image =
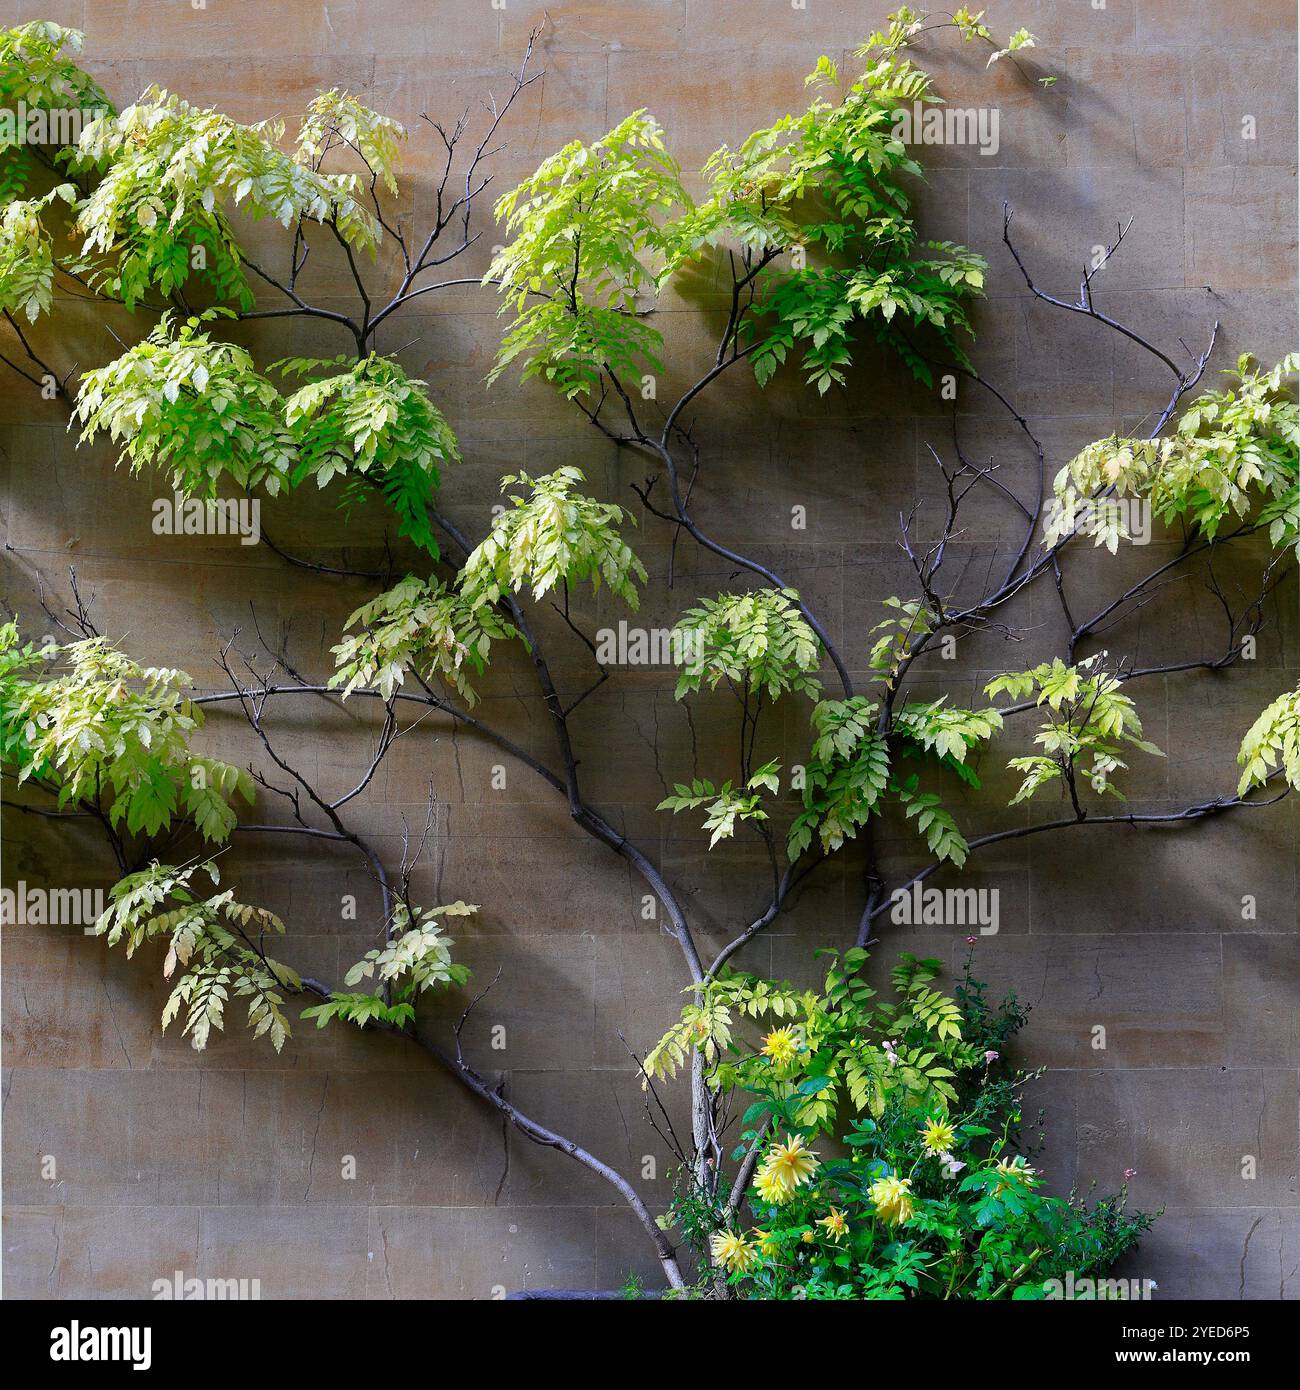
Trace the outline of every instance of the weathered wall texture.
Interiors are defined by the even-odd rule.
[[[654,1277],[644,1240],[608,1190],[557,1155],[536,1150],[398,1041],[305,1027],[280,1057],[232,1032],[200,1057],[157,1024],[164,988],[154,957],[128,962],[72,928],[6,928],[4,962],[4,1291],[11,1296],[142,1296],[171,1272],[260,1279],[263,1297],[487,1297],[513,1287],[615,1286],[632,1270]],[[1029,301],[1000,242],[1002,201],[1015,205],[1021,246],[1045,287],[1073,295],[1080,261],[1131,214],[1134,229],[1099,283],[1107,305],[1165,346],[1201,346],[1215,317],[1224,324],[1213,370],[1249,348],[1271,361],[1295,341],[1295,12],[1288,0],[997,0],[990,22],[1037,33],[1039,69],[1062,75],[1047,94],[947,39],[925,51],[940,88],[960,104],[999,106],[1001,150],[929,149],[926,230],[967,242],[992,262],[978,359],[1032,417],[1054,469],[1089,439],[1152,421],[1170,389],[1161,368],[1119,335]],[[1300,1249],[1297,1178],[1297,812],[1291,805],[1173,832],[1090,829],[1028,839],[970,865],[968,882],[1001,890],[1001,931],[977,947],[982,974],[1035,1006],[1021,1055],[1051,1070],[1034,1093],[1048,1114],[1044,1162],[1057,1186],[1117,1185],[1131,1166],[1135,1200],[1168,1209],[1133,1267],[1172,1296],[1295,1297]],[[635,1175],[655,1143],[619,1035],[644,1050],[674,1012],[683,976],[674,946],[640,915],[642,887],[622,862],[575,830],[552,789],[518,766],[493,790],[495,751],[430,719],[390,754],[356,821],[391,856],[433,784],[436,833],[416,884],[425,902],[464,897],[485,909],[457,944],[481,981],[502,975],[467,1031],[470,1057],[505,1076],[510,1096]],[[505,80],[542,5],[484,0],[207,0],[17,0],[4,0],[3,22],[46,16],[86,29],[88,65],[121,103],[153,81],[248,120],[298,112],[316,89],[343,85],[412,126],[407,202],[428,215],[436,145],[419,112],[447,118]],[[0,398],[7,597],[39,633],[36,580],[63,596],[71,560],[103,626],[141,660],[184,666],[204,690],[221,684],[213,653],[236,626],[244,649],[290,622],[295,658],[315,674],[367,585],[290,569],[264,546],[152,536],[149,504],[166,487],[113,470],[107,450],[74,450],[59,415],[7,380]],[[881,599],[907,584],[893,517],[915,490],[936,503],[927,443],[948,447],[944,406],[867,351],[848,388],[821,401],[788,375],[760,394],[740,379],[700,402],[698,518],[719,537],[777,565],[812,598],[858,670]],[[686,168],[802,100],[802,77],[822,51],[841,56],[884,18],[885,0],[638,0],[556,3],[539,54],[547,76],[522,98],[497,175],[502,188],[568,138],[596,136],[634,107],[652,107]],[[662,859],[706,944],[750,918],[767,894],[762,860],[744,846],[706,852],[692,824],[652,812],[670,779],[730,773],[733,720],[721,697],[675,706],[670,675],[621,670],[576,717],[586,791],[608,817]],[[599,494],[626,501],[645,464],[615,455],[578,416],[540,390],[481,384],[500,330],[489,293],[468,287],[423,297],[379,341],[427,379],[463,442],[466,462],[446,480],[446,507],[472,533],[484,530],[500,473],[579,462]],[[1295,585],[1271,600],[1256,659],[1226,673],[1156,676],[1136,691],[1149,734],[1172,755],[1136,774],[1137,805],[1170,809],[1231,788],[1240,732],[1300,668]],[[268,835],[241,840],[224,858],[225,880],[290,921],[289,961],[333,980],[371,939],[339,917],[342,894],[374,895],[352,858]],[[862,863],[847,854],[745,956],[753,968],[806,979],[814,946],[845,942],[858,918]],[[1106,634],[1107,644],[1151,665],[1222,649],[1218,604],[1193,574]],[[373,711],[298,703],[274,712],[283,746],[329,789],[345,789],[366,765]],[[93,837],[15,816],[5,821],[4,883],[107,886],[112,864]],[[386,518],[374,510],[345,523],[324,501],[270,502],[263,523],[278,544],[324,561],[377,559]],[[1047,594],[1020,607],[1025,641],[967,643],[956,687],[969,701],[981,676],[1058,650],[1058,612]],[[548,733],[525,667],[509,662],[484,683],[486,714],[549,757]],[[1069,580],[1076,612],[1093,612],[1171,543],[1075,558]],[[713,324],[708,288],[662,312],[672,385],[699,371]],[[1031,462],[995,401],[965,396],[969,445],[1024,486]],[[960,816],[972,833],[1059,813],[1055,805],[1002,810],[1014,781],[996,759]],[[976,583],[1016,524],[991,495],[968,520],[955,569]],[[668,624],[688,599],[727,585],[727,569],[684,545],[674,595],[647,597],[645,624]],[[262,359],[349,348],[331,327],[241,330]],[[89,365],[115,350],[85,305],[68,302],[53,354]],[[885,927],[877,965],[904,948],[960,959],[963,933]],[[545,623],[567,693],[590,674],[582,647]],[[304,284],[324,304],[346,300],[344,270],[323,251]],[[806,711],[791,704],[767,740],[786,763],[799,759]],[[233,758],[257,756],[239,720],[214,713],[209,745]],[[906,829],[887,827],[883,844],[891,876],[921,861]],[[645,515],[637,548],[662,582],[669,536]],[[583,611],[594,627],[620,616],[603,598]],[[637,1181],[655,1204],[667,1197],[662,1155],[656,1180]],[[936,662],[920,689],[955,680]],[[808,507],[808,530],[790,530],[793,505]]]

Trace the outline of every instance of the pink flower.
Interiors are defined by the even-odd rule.
[[[1000,1055],[998,1051],[994,1050],[986,1050],[984,1056],[986,1064],[990,1064],[998,1059]]]
[[[1124,1177],[1126,1181],[1130,1181],[1137,1176],[1137,1170],[1130,1168],[1124,1169]]]
[[[965,938],[966,944],[970,946],[974,946],[978,944],[978,938],[972,935]]]
[[[895,1043],[888,1040],[882,1041],[882,1047],[887,1057],[892,1065],[897,1065],[899,1060],[895,1050]]]

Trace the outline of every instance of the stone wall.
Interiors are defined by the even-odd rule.
[[[492,1297],[516,1288],[610,1287],[656,1270],[644,1238],[607,1188],[557,1154],[537,1149],[400,1041],[304,1025],[279,1057],[232,1029],[201,1056],[157,1021],[166,988],[151,952],[130,962],[73,928],[7,927],[4,942],[4,1276],[9,1297],[148,1297],[155,1278],[258,1278],[263,1297]],[[922,59],[955,103],[999,109],[999,152],[931,146],[921,204],[927,233],[964,241],[991,261],[976,357],[1031,419],[1053,471],[1089,439],[1151,425],[1171,389],[1166,369],[1121,335],[1031,300],[1001,242],[1003,201],[1014,205],[1019,246],[1044,289],[1074,296],[1080,263],[1130,215],[1133,229],[1097,282],[1107,308],[1185,361],[1222,322],[1211,373],[1251,349],[1270,362],[1295,342],[1295,11],[1286,0],[995,0],[988,16],[999,34],[1025,24],[1041,39],[1028,71],[1060,74],[1049,91],[948,36],[926,42]],[[1034,1005],[1020,1057],[1049,1071],[1037,1085],[1054,1185],[1116,1187],[1129,1167],[1136,1203],[1167,1208],[1132,1268],[1170,1296],[1295,1297],[1300,1248],[1297,1179],[1297,811],[1288,805],[1171,830],[1096,827],[1030,837],[972,859],[964,882],[1000,890],[1000,930],[976,947],[980,974]],[[497,752],[433,717],[396,744],[353,816],[391,859],[434,788],[434,830],[415,882],[425,902],[464,898],[484,907],[456,944],[481,984],[501,976],[466,1028],[466,1051],[517,1103],[630,1173],[656,1207],[668,1197],[666,1165],[620,1039],[644,1051],[674,1013],[684,977],[675,945],[642,915],[643,886],[624,862],[579,832],[550,787]],[[86,30],[86,63],[120,105],[154,82],[247,121],[298,112],[317,89],[344,86],[412,128],[403,209],[423,221],[433,207],[439,141],[420,113],[446,120],[506,85],[543,6],[521,0],[206,0],[1,0],[3,23],[47,16]],[[71,562],[102,626],[140,660],[185,667],[204,691],[222,686],[214,655],[234,628],[247,651],[285,631],[300,669],[322,676],[345,616],[376,586],[291,567],[264,545],[152,535],[150,504],[165,486],[115,470],[108,449],[74,449],[63,417],[10,375],[0,392],[6,599],[41,633],[38,586],[65,602]],[[946,406],[868,350],[843,389],[820,399],[789,372],[761,393],[739,377],[700,399],[694,426],[704,461],[696,514],[717,537],[771,564],[812,599],[857,672],[882,599],[908,584],[894,518],[915,494],[931,533],[939,516],[930,446],[951,451]],[[494,184],[504,189],[567,139],[596,137],[633,108],[651,107],[685,169],[803,100],[803,77],[822,51],[841,58],[884,18],[886,0],[630,0],[553,4],[538,56],[546,75],[519,99]],[[730,775],[735,720],[722,696],[674,704],[671,673],[620,669],[574,716],[585,791],[607,818],[663,864],[704,944],[718,944],[765,905],[765,862],[744,840],[707,854],[693,821],[652,811],[672,780]],[[382,328],[379,345],[429,381],[465,449],[444,487],[445,508],[471,533],[485,530],[501,473],[579,463],[598,495],[626,501],[646,471],[541,388],[482,384],[501,330],[490,291],[459,285],[425,296]],[[1170,756],[1134,771],[1135,806],[1168,811],[1231,790],[1240,733],[1300,669],[1295,579],[1270,599],[1255,659],[1224,671],[1154,675],[1134,687],[1147,731]],[[356,856],[272,834],[241,836],[223,860],[225,881],[290,922],[287,960],[333,981],[374,938],[340,911],[344,894],[375,900]],[[810,979],[813,949],[851,937],[862,900],[862,859],[846,853],[744,955],[750,968]],[[1107,646],[1152,666],[1223,652],[1223,613],[1196,568],[1105,633]],[[308,496],[265,504],[262,523],[279,548],[339,567],[382,568],[387,516]],[[336,796],[366,769],[375,711],[297,700],[273,708],[278,746]],[[107,887],[114,867],[90,831],[6,812],[3,881]],[[1036,593],[1019,606],[1020,644],[987,635],[918,673],[917,689],[973,700],[984,677],[1061,649],[1056,600]],[[689,600],[731,583],[731,569],[683,543],[666,594],[671,535],[644,512],[636,545],[652,575],[641,622],[666,626]],[[706,276],[659,312],[670,350],[660,400],[699,372],[717,327],[717,285]],[[483,684],[483,716],[547,759],[550,734],[526,662],[505,660]],[[1076,613],[1096,610],[1178,545],[1160,533],[1148,549],[1074,554],[1067,577]],[[973,508],[950,565],[959,589],[981,582],[1018,537],[1015,514],[991,493]],[[968,449],[1028,488],[1034,461],[996,400],[967,390],[961,400]],[[70,298],[39,342],[64,366],[105,362],[116,348],[90,306]],[[956,799],[970,834],[1058,816],[1056,804],[1005,809],[1015,780],[989,758],[983,790]],[[275,319],[237,330],[260,359],[349,349],[334,326]],[[961,962],[963,932],[884,926],[876,966],[904,948]],[[589,655],[557,622],[539,620],[567,698],[591,680]],[[322,245],[302,283],[317,304],[351,307],[346,268]],[[788,765],[805,749],[806,708],[787,701],[765,741]],[[214,711],[206,745],[232,759],[260,757],[240,720]],[[908,829],[887,823],[881,844],[892,881],[922,861]],[[1258,555],[1218,573],[1229,595],[1252,582]],[[247,230],[253,258],[282,254],[265,226]],[[580,612],[592,628],[621,616],[603,595]],[[487,225],[465,272],[481,274],[493,234]]]

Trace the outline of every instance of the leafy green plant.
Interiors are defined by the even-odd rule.
[[[637,295],[655,288],[658,260],[669,241],[666,226],[685,200],[676,164],[665,152],[661,127],[643,111],[638,110],[590,146],[575,140],[544,161],[533,175],[499,200],[494,212],[512,238],[493,261],[486,277],[498,282],[505,298],[501,311],[514,310],[515,318],[502,342],[490,380],[519,360],[525,378],[542,377],[570,399],[595,389],[607,364],[618,376],[663,370],[657,356],[662,335],[636,317]]]
[[[570,398],[594,393],[606,375],[613,384],[659,370],[660,333],[641,322],[638,295],[658,293],[707,248],[735,240],[746,254],[750,314],[735,346],[750,356],[759,382],[766,382],[791,352],[801,348],[808,381],[822,392],[844,382],[856,320],[863,320],[928,382],[931,372],[898,326],[928,324],[963,362],[959,338],[970,329],[964,301],[983,287],[984,260],[954,243],[918,241],[903,180],[921,171],[891,128],[895,111],[914,102],[931,101],[930,79],[899,54],[903,41],[878,38],[857,51],[868,67],[838,100],[817,100],[804,113],[755,132],[737,150],[721,147],[705,164],[706,195],[697,203],[686,194],[657,122],[640,110],[591,145],[572,142],[497,205],[513,238],[487,273],[500,284],[515,318],[501,345],[494,375],[519,362],[525,378],[543,376]],[[835,66],[824,59],[811,80],[828,87],[839,82]],[[794,265],[778,272],[773,263],[789,253]]]
[[[635,525],[635,519],[619,505],[600,502],[575,492],[575,485],[585,480],[581,470],[571,464],[536,479],[525,473],[504,477],[501,490],[515,485],[528,489],[528,496],[511,496],[511,506],[496,516],[489,534],[470,554],[459,577],[460,587],[476,608],[529,587],[535,602],[557,586],[588,582],[598,591],[602,581],[634,610],[638,605],[635,581],[646,582],[646,570],[616,529],[624,521]]]
[[[893,974],[902,999],[898,1005],[879,1005],[859,975],[866,953],[855,952],[832,964],[823,993],[805,995],[797,1013],[754,1043],[728,1039],[731,1060],[718,1068],[718,1086],[749,1098],[734,1159],[742,1163],[742,1188],[715,1218],[707,1253],[739,1297],[770,1299],[1043,1299],[1050,1279],[1103,1274],[1137,1243],[1153,1217],[1127,1211],[1124,1189],[1090,1206],[1075,1196],[1049,1197],[1023,1148],[1023,1088],[1033,1077],[1008,1070],[1003,1050],[1027,1017],[1012,996],[992,1010],[968,963],[954,1000],[931,988],[940,964],[904,956]]]
[[[952,1084],[956,1066],[975,1063],[975,1054],[961,1042],[958,1006],[930,987],[938,972],[938,963],[905,956],[893,976],[898,1001],[882,1000],[861,974],[869,953],[857,947],[840,956],[831,951],[822,991],[800,991],[787,984],[727,969],[708,983],[703,1005],[687,1004],[680,1020],[647,1056],[643,1065],[648,1078],[673,1076],[681,1065],[687,1042],[716,1066],[717,1085],[726,1092],[734,1088],[766,1097],[747,1111],[741,1123],[749,1127],[766,1116],[774,1127],[788,1126],[811,1134],[830,1131],[841,1107],[880,1116],[890,1088],[898,1084],[919,1103],[956,1099]],[[753,1051],[742,1047],[734,1029],[745,1020],[772,1020],[773,1029]]]
[[[1281,772],[1290,787],[1300,791],[1300,687],[1280,696],[1267,707],[1244,736],[1237,760],[1243,769],[1237,793],[1241,795],[1253,787],[1266,785],[1275,772]]]
[[[399,532],[436,557],[438,552],[427,510],[440,480],[438,464],[459,458],[459,446],[444,417],[430,401],[423,383],[412,381],[397,363],[371,353],[361,361],[293,359],[277,364],[283,372],[316,377],[286,398],[256,368],[248,351],[212,337],[211,325],[220,315],[209,313],[178,324],[167,314],[150,335],[107,366],[84,373],[76,407],[84,441],[91,442],[103,431],[117,444],[133,472],[148,466],[170,469],[172,485],[186,495],[214,495],[224,480],[250,491],[260,487],[273,496],[312,478],[323,489],[336,477],[343,478],[340,506],[351,507],[370,487],[378,490],[398,514]],[[345,369],[324,376],[318,374],[332,366]]]
[[[168,942],[162,973],[169,979],[181,968],[162,1013],[163,1030],[186,1009],[182,1035],[189,1037],[194,1051],[204,1050],[213,1030],[223,1031],[226,1004],[235,998],[247,1001],[247,1024],[256,1039],[266,1034],[278,1053],[290,1035],[290,1023],[284,1011],[283,993],[302,989],[300,977],[289,967],[268,957],[262,947],[267,934],[284,934],[284,923],[272,912],[235,901],[231,890],[201,899],[191,881],[200,873],[216,885],[220,874],[214,861],[179,868],[154,861],[145,869],[122,878],[111,890],[111,904],[95,927],[111,947],[125,941],[128,958],[144,943],[162,938]]]
[[[48,161],[80,134],[60,119],[57,129],[44,131],[49,138],[32,146],[28,129],[19,129],[17,114],[24,106],[28,112],[65,113],[69,110],[110,113],[113,109],[105,93],[76,60],[82,49],[82,34],[49,21],[36,21],[0,30],[0,108],[6,115],[0,119],[0,200],[18,199],[41,166],[42,157]]]
[[[721,682],[775,700],[792,690],[815,698],[822,686],[816,674],[821,662],[820,642],[798,608],[798,594],[792,590],[759,590],[742,594],[723,594],[714,599],[703,599],[681,617],[675,630],[687,655],[676,689],[676,699],[705,687],[715,690]]]
[[[297,459],[291,478],[294,485],[311,476],[322,489],[337,475],[345,479],[343,505],[357,499],[368,485],[377,486],[400,518],[399,533],[435,557],[439,554],[427,508],[440,481],[439,464],[460,459],[460,448],[445,418],[430,400],[423,382],[411,380],[396,362],[372,353],[357,363],[343,356],[329,361],[293,358],[277,365],[285,373],[315,377],[283,402],[284,419],[295,440]],[[328,368],[341,369],[329,375],[316,375]]]
[[[367,952],[346,974],[344,983],[351,986],[374,977],[383,987],[382,994],[333,991],[323,1003],[302,1010],[302,1018],[313,1018],[320,1029],[336,1018],[362,1027],[379,1022],[398,1029],[414,1024],[416,1002],[421,994],[438,986],[462,986],[470,978],[468,968],[451,960],[452,941],[444,935],[437,919],[444,917],[466,917],[477,911],[477,906],[458,902],[443,907],[412,911],[404,902],[397,905],[389,938],[384,946]]]
[[[208,842],[224,842],[235,823],[234,798],[254,799],[253,783],[247,771],[193,751],[190,738],[202,726],[203,714],[182,694],[191,681],[185,671],[141,666],[99,637],[41,647],[21,642],[14,622],[0,626],[0,749],[20,784],[29,781],[54,793],[59,806],[86,807],[133,834],[156,835],[178,817],[189,817]]]
[[[338,668],[330,683],[346,696],[359,688],[376,688],[388,700],[411,672],[421,684],[437,679],[445,680],[472,706],[476,699],[469,674],[483,672],[489,659],[492,641],[519,636],[515,629],[489,604],[474,605],[462,594],[435,580],[423,581],[410,575],[354,612],[345,627],[361,629],[332,648]]]
[[[51,309],[54,271],[52,237],[41,221],[41,212],[57,199],[69,203],[75,195],[71,185],[61,184],[42,197],[7,202],[0,216],[0,309],[22,313],[30,323]]]
[[[1142,737],[1142,727],[1132,699],[1122,694],[1120,678],[1104,666],[1105,652],[1070,666],[1058,659],[1027,672],[998,676],[985,687],[988,696],[1004,693],[1018,699],[1035,694],[1035,705],[1046,708],[1050,718],[1035,739],[1045,752],[1013,759],[1007,765],[1024,774],[1024,781],[1010,804],[1025,800],[1049,782],[1060,779],[1068,785],[1077,807],[1076,772],[1085,774],[1093,790],[1124,799],[1112,782],[1113,773],[1127,769],[1119,754],[1127,745],[1153,756],[1164,756],[1160,749]],[[1090,757],[1090,765],[1081,766]]]
[[[744,790],[734,789],[729,780],[716,787],[707,779],[694,779],[691,784],[677,784],[674,794],[661,801],[656,809],[677,812],[708,806],[704,829],[711,832],[709,848],[713,848],[719,840],[734,837],[737,822],[767,820],[768,816],[761,803],[761,791],[779,792],[778,765],[773,762],[765,765],[746,781]]]
[[[381,229],[360,200],[361,179],[354,173],[327,174],[277,148],[285,129],[277,120],[244,127],[215,110],[195,107],[174,94],[153,86],[133,105],[95,121],[84,132],[68,162],[73,172],[99,174],[97,186],[78,208],[77,227],[83,238],[79,266],[101,287],[131,307],[153,289],[168,297],[196,273],[222,301],[253,307],[229,213],[241,205],[255,221],[272,216],[286,228],[303,218],[329,224],[354,249],[374,252]],[[322,111],[312,111],[300,155],[313,150],[319,137]]]
[[[210,319],[193,316],[179,324],[167,314],[147,337],[105,367],[84,372],[76,406],[83,441],[91,442],[102,432],[122,448],[121,457],[134,473],[148,466],[169,470],[172,485],[187,495],[214,496],[223,481],[248,489],[263,487],[272,496],[289,485],[297,457],[294,438],[283,418],[282,399],[271,382],[257,372],[250,354],[239,346],[212,338]]]
[[[353,95],[336,87],[315,96],[309,104],[296,136],[296,162],[318,172],[329,155],[335,151],[352,150],[365,170],[391,194],[398,191],[397,173],[407,132],[400,123],[367,107]]]
[[[1083,503],[1103,513],[1103,524],[1095,526],[1095,543],[1116,552],[1120,540],[1131,539],[1127,513],[1113,498],[1129,495],[1147,500],[1165,525],[1184,518],[1198,533],[1213,539],[1226,521],[1238,519],[1267,529],[1273,546],[1296,545],[1300,536],[1300,411],[1287,383],[1300,369],[1300,355],[1289,354],[1267,372],[1254,369],[1252,355],[1244,354],[1235,365],[1236,387],[1202,394],[1180,416],[1174,434],[1158,439],[1107,438],[1089,445],[1058,473],[1054,486],[1056,501],[1045,535],[1049,545],[1068,533]]]
[[[895,893],[960,871],[989,845],[1072,827],[1179,823],[1266,806],[1300,786],[1295,692],[1273,701],[1241,743],[1239,788],[1171,811],[1099,815],[1081,802],[1079,776],[1110,796],[1133,748],[1152,756],[1128,682],[1202,667],[1226,671],[1265,622],[1265,600],[1295,566],[1297,435],[1293,355],[1267,371],[1240,358],[1234,383],[1183,408],[1214,347],[1185,366],[1094,306],[1087,268],[1077,304],[1038,291],[1004,224],[1004,240],[1030,291],[1150,351],[1176,378],[1151,438],[1097,440],[1066,465],[1045,508],[1046,474],[1022,488],[972,457],[958,407],[922,541],[915,507],[899,516],[899,544],[916,580],[903,593],[847,604],[838,624],[768,562],[708,534],[692,508],[709,457],[696,437],[696,403],[743,369],[764,389],[784,372],[828,395],[896,360],[919,382],[984,389],[1046,462],[1028,414],[976,367],[969,329],[987,266],[974,250],[926,237],[915,213],[920,164],[901,134],[900,117],[940,101],[908,45],[938,29],[985,49],[1035,91],[1026,29],[1001,39],[968,7],[942,18],[903,6],[855,52],[856,76],[822,56],[809,76],[812,102],[716,152],[688,179],[670,152],[673,134],[639,109],[600,139],[567,143],[497,203],[503,243],[486,275],[506,323],[490,380],[510,372],[553,389],[634,465],[639,511],[593,494],[579,467],[507,474],[505,504],[480,527],[446,516],[437,490],[463,447],[427,385],[378,348],[380,330],[417,298],[472,279],[440,272],[485,234],[470,223],[500,123],[532,79],[526,63],[476,139],[433,124],[447,156],[427,233],[417,237],[399,201],[403,127],[338,87],[311,99],[297,127],[240,123],[156,87],[118,113],[74,60],[79,36],[44,22],[0,31],[1,94],[53,109],[70,101],[104,108],[79,136],[38,148],[0,143],[0,358],[31,385],[71,406],[81,439],[109,438],[131,471],[159,469],[187,497],[260,491],[288,510],[309,478],[349,507],[378,492],[398,520],[382,574],[275,551],[293,566],[372,586],[332,645],[333,671],[314,679],[260,632],[268,664],[222,646],[223,688],[191,697],[185,673],[141,665],[90,627],[86,608],[44,611],[73,641],[23,642],[14,623],[0,629],[0,754],[26,813],[88,817],[106,828],[121,877],[101,927],[111,943],[165,945],[169,1013],[200,1049],[223,1027],[229,1000],[247,1001],[253,1033],[285,1044],[290,996],[311,999],[304,1017],[383,1030],[421,1049],[524,1138],[570,1156],[617,1191],[648,1236],[668,1285],[714,1296],[1036,1298],[1054,1269],[1105,1269],[1145,1228],[1117,1196],[1088,1209],[1045,1196],[1020,1140],[1020,1081],[1001,1060],[1024,1015],[990,1008],[970,975],[948,995],[932,962],[903,959],[883,1000],[865,977],[866,947]],[[409,881],[424,841],[404,824],[401,859],[357,830],[352,815],[397,739],[425,737],[436,723],[484,741],[560,798],[572,827],[618,858],[682,954],[681,1013],[642,1062],[647,1087],[689,1075],[690,1125],[673,1212],[656,1222],[635,1184],[576,1141],[522,1111],[499,1078],[477,1072],[461,1044],[474,999],[448,1033],[426,999],[467,982],[443,926],[471,908],[416,906]],[[764,894],[706,958],[703,909],[625,823],[591,799],[586,696],[614,679],[569,598],[582,585],[637,608],[650,581],[628,528],[659,523],[671,540],[670,588],[679,545],[702,549],[725,591],[675,602],[679,701],[734,701],[738,739],[699,741],[692,769],[668,769],[660,811],[701,813],[708,842],[753,841]],[[211,864],[168,865],[191,829],[208,842],[268,834],[354,851],[376,886],[366,948],[339,988],[295,974],[262,952],[284,925],[273,913],[192,886]],[[1097,653],[1096,638],[1156,597],[1167,575],[1245,541],[1262,555],[1260,596],[1227,614],[1225,649],[1137,667],[1132,652]],[[814,990],[739,968],[738,956],[789,909],[812,874],[853,846],[857,917]],[[1180,551],[1091,616],[1070,599],[1068,512],[1085,502],[1102,518],[1098,539],[1116,553],[1135,498],[1184,539]],[[275,740],[278,711],[345,699],[374,701],[380,727],[360,782],[329,794]],[[55,371],[25,329],[58,312],[65,292],[152,317],[107,365]],[[1046,641],[1040,611],[1017,623],[1021,602],[1040,593],[1060,612],[1064,639],[988,683],[999,707],[970,708],[941,665],[968,638]],[[1011,804],[1059,794],[1070,810],[979,833],[981,767],[1024,715],[1043,720]],[[1024,526],[974,591],[950,564],[973,489],[996,491]],[[224,335],[262,318],[285,318],[344,342],[269,366]],[[491,663],[518,638],[511,699],[534,697],[550,741],[514,736],[477,692]],[[208,758],[193,745],[207,706],[241,714],[263,762],[247,769]],[[665,341],[686,315],[657,311],[703,282],[721,290],[717,345]],[[357,294],[315,304],[300,278],[309,253],[334,255]],[[238,234],[245,215],[283,225],[284,268],[246,258]],[[902,827],[923,837],[925,867],[901,873],[881,856],[877,831]],[[793,748],[773,758],[764,744],[778,699],[792,700]],[[880,599],[885,619],[840,650],[833,632]],[[257,784],[282,816],[254,825],[234,813]],[[591,679],[557,666],[553,614]],[[747,1104],[736,1149],[727,1131],[733,1097]],[[691,384],[663,401],[667,362]]]
[[[857,833],[877,807],[889,781],[890,753],[887,740],[878,727],[878,707],[863,697],[854,695],[842,700],[822,700],[814,706],[811,717],[814,734],[803,793],[804,809],[790,825],[788,852],[794,860],[808,848],[815,829],[825,851],[832,852]]]

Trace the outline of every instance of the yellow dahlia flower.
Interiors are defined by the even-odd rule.
[[[757,1243],[757,1248],[761,1256],[765,1258],[772,1258],[780,1253],[781,1241],[774,1232],[767,1232],[756,1228],[751,1232]]]
[[[928,1153],[936,1155],[950,1151],[955,1141],[955,1132],[950,1124],[931,1119],[922,1129],[923,1146]]]
[[[903,1223],[911,1217],[914,1207],[911,1191],[911,1180],[891,1176],[878,1179],[870,1185],[869,1195],[880,1217],[891,1225]]]
[[[995,1166],[995,1171],[1005,1176],[1014,1178],[1018,1182],[1003,1182],[998,1184],[994,1190],[994,1197],[1022,1182],[1028,1186],[1037,1186],[1035,1169],[1020,1156],[1009,1159],[1001,1159]]]
[[[812,1179],[819,1165],[817,1154],[810,1150],[802,1137],[787,1134],[784,1143],[777,1143],[769,1150],[762,1164],[762,1169],[791,1194],[800,1186]]]
[[[759,1251],[741,1235],[731,1232],[719,1232],[712,1235],[710,1243],[714,1260],[730,1272],[747,1273],[760,1263]]]
[[[837,1242],[847,1231],[847,1223],[844,1213],[832,1206],[828,1216],[818,1220],[816,1224],[826,1228],[828,1235]]]
[[[779,1066],[784,1065],[796,1059],[800,1050],[800,1039],[793,1028],[779,1028],[766,1035],[763,1041],[762,1053]]]
[[[785,1185],[779,1175],[774,1174],[764,1167],[760,1167],[755,1177],[755,1186],[762,1200],[774,1205],[783,1205],[791,1198],[794,1189]]]

